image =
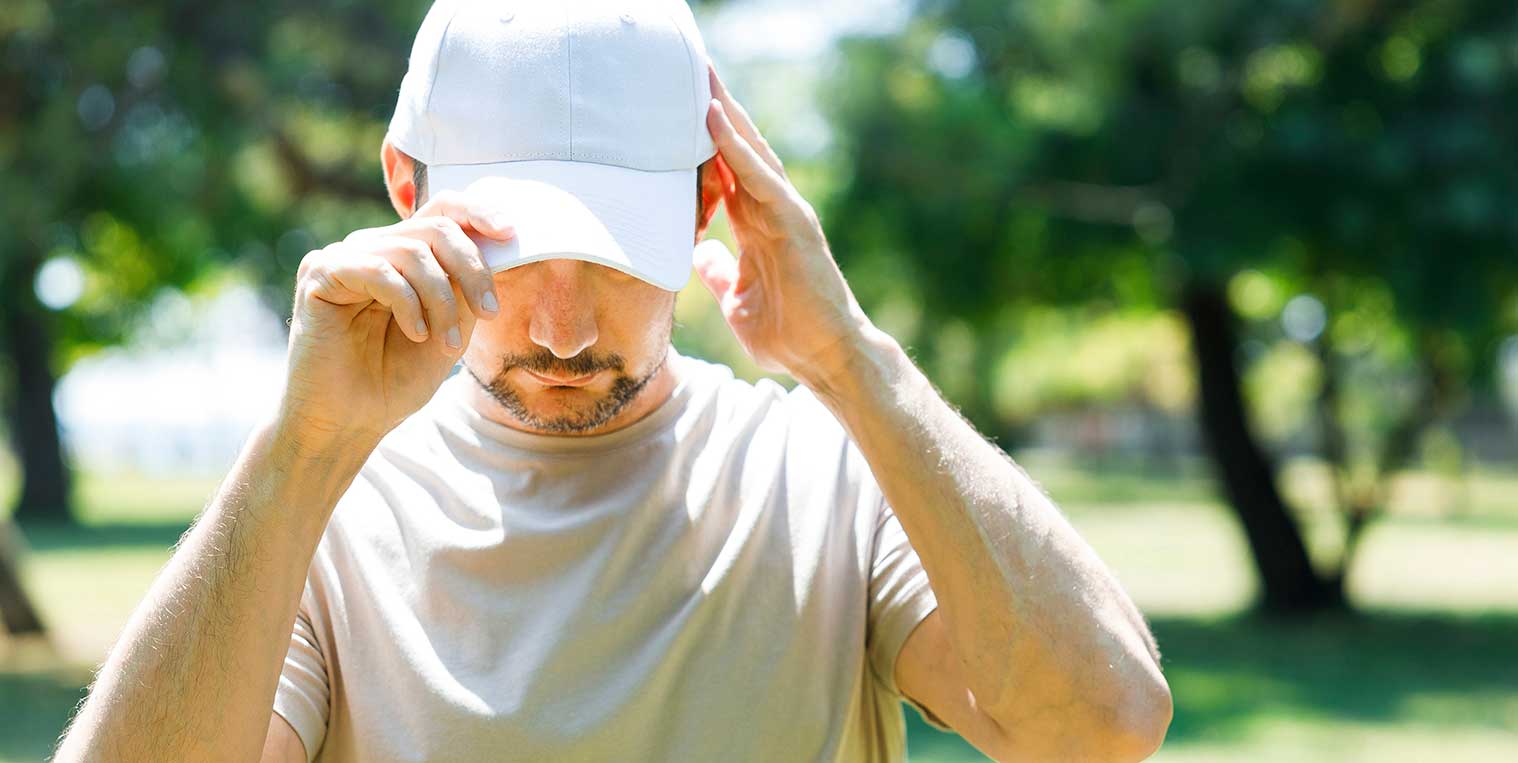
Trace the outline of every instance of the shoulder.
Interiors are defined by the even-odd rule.
[[[833,415],[810,390],[801,385],[788,386],[765,376],[752,381],[738,377],[729,366],[683,355],[681,361],[693,388],[692,410],[711,418],[717,426],[756,434],[762,430],[784,434],[786,441],[796,445],[842,448],[846,443],[846,433]]]
[[[866,460],[831,411],[804,385],[789,386],[765,377],[751,382],[736,377],[728,367],[697,360],[695,364],[712,374],[707,381],[709,392],[703,415],[705,424],[692,430],[702,450],[747,473],[784,481],[794,488],[832,491],[835,500],[845,502],[860,500],[873,506],[875,492]]]

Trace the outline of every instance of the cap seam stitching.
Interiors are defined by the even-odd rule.
[[[436,89],[442,63],[441,54],[452,24],[462,9],[462,3],[455,2],[452,10],[439,36],[437,48],[434,52],[432,75],[423,109],[428,122],[431,141],[430,156],[424,160],[432,163],[437,157],[437,130],[434,115],[430,105]]]
[[[666,18],[673,26],[686,53],[689,66],[688,73],[690,77],[691,95],[694,102],[699,89],[696,84],[694,71],[697,63],[686,35],[678,21],[674,19],[672,12],[667,9],[663,12]],[[699,131],[704,123],[704,110],[700,110],[703,115],[696,128],[690,135],[691,143],[691,156],[698,155],[697,148]],[[702,104],[693,104],[699,108]]]
[[[567,52],[566,59],[568,74],[566,83],[568,94],[567,104],[569,128],[569,147],[568,152],[571,161],[575,159],[574,140],[574,113],[575,105],[574,101],[573,68],[573,20],[569,18],[569,12],[568,4],[564,4],[564,8],[566,24],[566,42]]]

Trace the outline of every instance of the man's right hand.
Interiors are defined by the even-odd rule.
[[[298,271],[290,336],[287,383],[279,414],[286,431],[317,442],[355,441],[375,443],[433,396],[470,341],[476,320],[495,318],[500,303],[493,277],[469,233],[507,241],[515,233],[506,220],[507,210],[489,208],[482,200],[463,194],[443,191],[410,217],[390,226],[356,231],[342,241],[307,254]]]

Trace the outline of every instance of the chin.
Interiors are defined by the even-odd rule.
[[[534,390],[524,390],[519,394],[526,410],[537,417],[556,417],[590,412],[605,395],[604,391],[599,391],[586,388],[560,387],[547,387]]]
[[[487,382],[465,365],[475,379],[504,409],[511,417],[528,429],[548,433],[573,434],[590,434],[600,429],[630,406],[663,364],[639,379],[617,371],[606,373],[580,386],[553,385],[537,378],[523,368],[506,367]]]

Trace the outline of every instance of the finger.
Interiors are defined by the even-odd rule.
[[[720,101],[714,100],[710,103],[707,118],[708,125],[720,154],[744,190],[761,202],[772,203],[781,200],[786,194],[785,182],[763,161],[749,144],[737,133]]]
[[[735,176],[731,169],[723,158],[720,153],[715,156],[716,161],[714,163],[717,168],[723,194],[725,198],[734,194],[737,189]]]
[[[744,189],[731,167],[719,152],[714,158],[721,185],[724,205],[727,210],[731,223],[741,226],[747,222],[749,212],[756,203],[753,196]]]
[[[443,339],[445,348],[456,350],[462,347],[461,317],[457,295],[453,283],[425,242],[406,237],[396,236],[378,240],[379,247],[375,253],[376,258],[387,262],[401,274],[419,296],[430,331]]]
[[[462,314],[460,323],[461,335],[461,344],[459,348],[450,351],[461,353],[464,349],[468,347],[478,321],[479,320],[466,310]],[[460,289],[459,285],[456,281],[452,283],[456,300],[462,299],[463,295]]]
[[[316,299],[338,305],[349,305],[364,302],[377,302],[389,309],[403,333],[415,342],[426,342],[429,336],[420,298],[407,280],[384,259],[331,248],[309,254],[302,264],[298,294],[304,294],[306,299]]]
[[[509,211],[495,207],[476,195],[465,194],[455,191],[442,191],[428,200],[413,216],[445,216],[452,219],[461,226],[472,229],[491,238],[505,241],[516,234],[509,220]]]
[[[713,66],[709,62],[708,67],[711,90],[714,98],[721,102],[737,131],[776,174],[785,177],[785,172],[782,162],[752,120],[746,110],[730,93]]]
[[[702,241],[696,246],[693,255],[694,268],[699,278],[721,306],[738,278],[738,264],[736,259],[722,241],[710,238]]]
[[[450,216],[434,215],[422,217],[415,216],[391,228],[393,235],[411,237],[426,243],[443,270],[460,285],[464,300],[473,315],[487,319],[495,316],[500,308],[494,279],[478,246]]]

